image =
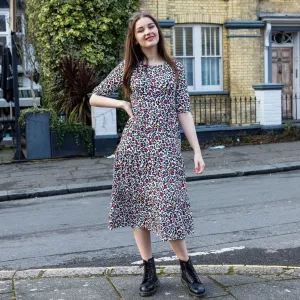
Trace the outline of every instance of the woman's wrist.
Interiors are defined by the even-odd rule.
[[[201,149],[200,148],[196,148],[195,150],[194,148],[194,154],[196,154],[203,155],[201,153]]]
[[[124,106],[125,101],[121,100],[118,100],[118,108],[122,108],[123,110]]]

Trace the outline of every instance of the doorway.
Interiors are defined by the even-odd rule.
[[[282,47],[278,48],[273,46],[272,53],[272,83],[280,83],[284,85],[282,92],[282,115],[283,119],[293,119],[293,47]]]

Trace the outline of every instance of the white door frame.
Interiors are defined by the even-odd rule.
[[[299,119],[300,117],[300,32],[296,32],[294,35],[294,42],[293,57],[294,63],[293,61],[293,99],[294,97],[293,104],[293,118],[295,119]],[[297,98],[295,97],[294,96],[297,95]]]
[[[300,119],[300,56],[300,32],[295,32],[293,35],[293,43],[287,44],[276,44],[272,43],[272,48],[292,48],[293,62],[293,93],[293,107],[292,112],[293,118],[294,120],[299,119]],[[297,94],[297,98],[294,97]]]

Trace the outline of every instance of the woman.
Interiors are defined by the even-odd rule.
[[[180,123],[188,140],[194,151],[195,173],[199,174],[203,172],[205,166],[201,153],[190,109],[190,101],[188,93],[183,65],[179,62],[172,60],[167,53],[162,32],[153,16],[147,13],[137,13],[130,19],[125,52],[125,60],[118,65],[99,86],[94,89],[90,102],[91,106],[122,108],[128,113],[129,119],[124,129],[121,140],[115,155],[114,175],[109,223],[110,229],[128,226],[132,227],[134,236],[141,256],[143,260],[144,272],[143,280],[140,286],[140,296],[149,296],[155,293],[158,283],[154,260],[152,253],[150,231],[156,234],[164,241],[168,241],[179,259],[182,272],[182,282],[193,296],[201,296],[205,295],[205,289],[196,272],[188,255],[185,241],[186,235],[193,232],[193,221],[186,189],[184,164],[181,152]],[[125,97],[130,97],[130,102],[107,98],[111,93],[118,89],[122,84]]]

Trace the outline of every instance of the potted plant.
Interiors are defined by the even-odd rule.
[[[68,120],[63,121],[56,117],[51,123],[51,146],[52,158],[56,158],[80,156],[94,156],[94,132],[92,128],[84,124],[72,122]]]
[[[26,143],[27,157],[29,160],[51,158],[59,158],[75,156],[92,156],[94,152],[93,140],[94,132],[92,128],[84,124],[77,123],[67,120],[63,120],[57,116],[53,109],[34,107],[28,109],[22,110],[19,121],[22,127],[25,128],[26,136]]]

